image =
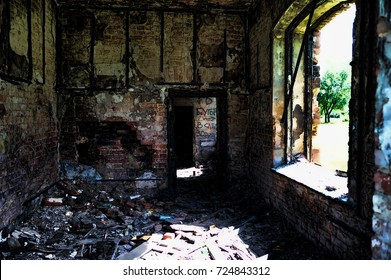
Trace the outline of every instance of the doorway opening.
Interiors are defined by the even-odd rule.
[[[224,120],[226,100],[226,94],[223,92],[196,92],[174,91],[169,95],[168,118],[168,135],[169,157],[169,184],[176,187],[178,179],[188,181],[201,182],[205,185],[206,181],[212,184],[225,182],[220,178],[225,178],[226,146],[226,136],[224,136],[226,123]]]
[[[179,169],[190,168],[194,166],[193,151],[193,145],[194,111],[193,106],[175,106],[174,109],[175,118],[174,131],[175,143],[174,150],[176,157],[177,168]]]
[[[177,178],[181,178],[196,177],[207,174],[211,175],[215,172],[216,168],[217,136],[218,132],[217,125],[217,113],[216,115],[217,104],[216,97],[197,97],[179,98],[174,98],[174,150],[177,170],[176,173]]]

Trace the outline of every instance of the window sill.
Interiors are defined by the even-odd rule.
[[[335,171],[333,171],[323,167],[307,161],[305,159],[301,159],[300,161],[290,164],[278,167],[273,169],[274,171],[298,182],[314,190],[332,198],[337,199],[344,202],[348,202],[348,196],[347,177],[344,177],[336,175]]]

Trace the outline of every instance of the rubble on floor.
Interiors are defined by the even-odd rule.
[[[45,194],[42,200],[42,205],[25,221],[16,225],[10,225],[1,231],[0,250],[2,259],[22,259],[26,260],[53,259],[61,260],[78,259],[98,260],[137,259],[149,260],[153,259],[214,260],[231,260],[274,259],[324,259],[329,257],[308,241],[290,229],[274,211],[269,209],[257,214],[248,211],[236,203],[214,194],[206,194],[195,187],[178,189],[179,195],[173,200],[165,200],[136,188],[131,188],[124,182],[91,184],[83,181],[62,180]]]

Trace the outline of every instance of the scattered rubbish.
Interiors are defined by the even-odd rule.
[[[174,200],[163,201],[138,189],[133,185],[106,183],[93,184],[74,178],[70,180],[64,179],[46,193],[40,207],[24,221],[17,225],[11,225],[1,229],[0,250],[2,259],[45,260],[68,260],[72,259],[101,260],[131,259],[152,260],[156,259],[201,260],[240,260],[267,259],[283,255],[293,256],[291,248],[282,252],[274,248],[288,237],[296,238],[291,232],[284,235],[281,218],[276,215],[265,215],[261,221],[258,216],[234,208],[232,202],[221,199],[212,200],[197,192],[197,188],[182,189],[180,196]],[[302,258],[307,259],[316,252],[310,244],[306,246],[312,248]],[[304,247],[302,241],[294,252],[300,251]],[[144,178],[154,178],[153,174],[144,174]]]
[[[46,198],[43,200],[43,204],[46,206],[59,206],[63,205],[63,198]]]
[[[172,219],[172,216],[167,216],[161,215],[160,217],[159,215],[159,220],[163,220],[161,221],[166,220]]]
[[[70,255],[70,258],[75,258],[77,254],[77,251],[73,251]]]
[[[77,179],[81,179],[87,182],[93,183],[97,180],[102,180],[102,177],[93,167],[81,164],[76,163],[71,161],[63,161],[61,173],[61,178],[64,179],[72,180]]]
[[[122,254],[118,259],[123,260],[152,260],[165,259],[188,260],[208,259],[213,260],[250,260],[257,259],[256,255],[250,250],[248,245],[244,244],[238,235],[236,230],[232,228],[223,228],[218,233],[212,234],[210,230],[202,230],[197,227],[182,225],[170,225],[174,229],[183,229],[189,233],[184,235],[182,231],[177,231],[177,233],[153,234],[147,242],[141,244],[130,252]]]
[[[49,260],[54,259],[55,259],[55,255],[51,254],[49,254],[44,257],[47,259],[51,259]]]

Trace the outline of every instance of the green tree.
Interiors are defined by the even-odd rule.
[[[335,110],[340,110],[344,108],[348,101],[350,97],[350,82],[347,80],[348,76],[347,72],[345,70],[336,73],[327,71],[321,79],[320,88],[320,92],[318,93],[317,100],[321,109],[321,113],[324,114],[326,123],[330,123],[330,117],[331,113]]]

